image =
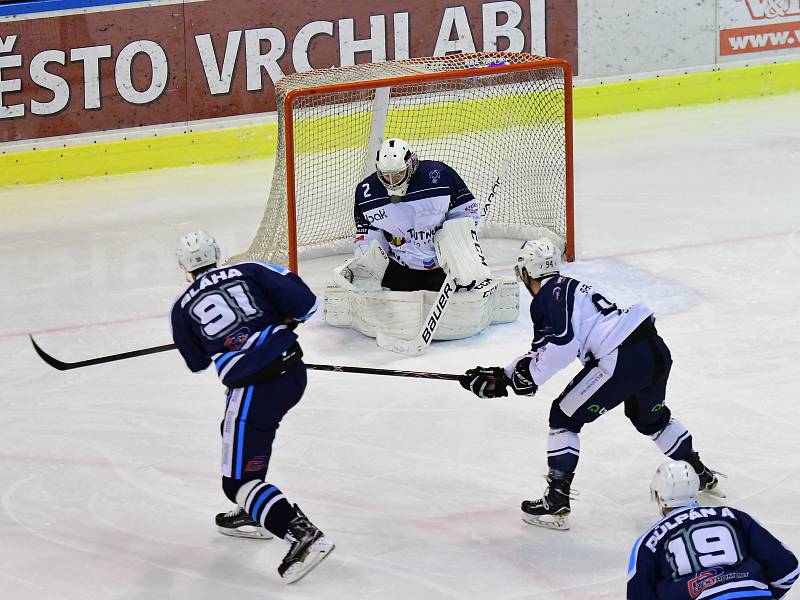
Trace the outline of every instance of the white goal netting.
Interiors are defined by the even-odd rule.
[[[421,159],[445,161],[459,172],[478,200],[484,202],[505,161],[511,165],[485,219],[482,235],[525,237],[532,228],[544,227],[567,243],[571,230],[570,140],[569,71],[563,62],[525,54],[496,52],[374,63],[288,75],[277,84],[279,137],[271,190],[260,227],[249,249],[241,256],[294,266],[298,252],[317,250],[317,254],[347,251],[354,233],[353,203],[356,185],[374,169],[375,152],[383,138],[398,137],[408,140]],[[291,226],[293,204],[296,227]]]

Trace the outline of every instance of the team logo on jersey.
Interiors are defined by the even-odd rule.
[[[247,462],[244,469],[245,472],[256,472],[264,470],[267,466],[267,456],[256,456]]]
[[[230,351],[235,351],[242,348],[249,338],[251,333],[247,327],[240,329],[228,336],[223,344],[226,349]]]
[[[377,221],[382,220],[388,216],[383,208],[377,212],[373,214],[365,214],[367,221],[371,224]]]
[[[738,579],[745,579],[750,577],[750,572],[736,572],[726,573],[722,567],[711,567],[705,569],[692,578],[688,580],[687,584],[689,594],[692,599],[696,598],[704,591],[723,582]]]
[[[556,287],[553,291],[553,297],[556,302],[560,302],[563,298],[562,291],[560,287]]]
[[[436,267],[436,263],[435,259],[431,259],[427,260],[423,260],[423,268],[426,269],[435,269]]]
[[[434,169],[429,172],[429,177],[432,184],[436,185],[441,177],[441,173],[438,169]]]
[[[387,241],[395,247],[399,247],[406,243],[406,239],[403,237],[390,236],[392,235],[385,231],[384,232],[384,236]]]

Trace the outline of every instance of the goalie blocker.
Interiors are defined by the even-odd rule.
[[[519,287],[515,278],[493,279],[480,245],[473,220],[469,218],[446,220],[435,236],[435,245],[439,262],[448,274],[455,280],[457,292],[453,294],[433,336],[435,340],[461,339],[479,333],[489,325],[515,321],[519,312]],[[324,305],[324,318],[327,323],[334,326],[353,328],[370,337],[377,337],[378,332],[402,339],[411,339],[424,325],[424,321],[437,297],[438,292],[426,291],[402,292],[381,288],[381,280],[390,260],[376,240],[364,254],[353,259],[334,269],[333,280],[326,285]]]

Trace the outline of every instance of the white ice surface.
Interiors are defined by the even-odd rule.
[[[571,532],[556,532],[530,527],[520,520],[519,502],[541,493],[549,405],[579,365],[542,387],[537,397],[480,401],[450,382],[310,372],[306,398],[284,420],[275,445],[269,476],[336,541],[338,549],[319,569],[291,589],[282,587],[274,571],[285,550],[284,542],[229,539],[215,532],[212,514],[228,507],[218,480],[218,423],[223,407],[223,390],[211,372],[193,377],[175,352],[67,372],[55,372],[35,356],[26,337],[32,331],[55,356],[73,360],[169,342],[166,311],[184,285],[171,253],[176,235],[199,225],[215,233],[228,254],[244,249],[257,226],[271,171],[271,163],[250,162],[0,191],[0,330],[2,413],[0,440],[0,598],[9,600],[94,599],[437,598],[623,598],[628,553],[633,540],[656,516],[648,497],[648,480],[662,458],[650,440],[636,433],[619,408],[584,429]],[[800,95],[577,122],[575,135],[578,260],[567,272],[594,282],[622,302],[643,299],[654,307],[675,361],[668,404],[691,431],[705,462],[731,476],[723,483],[731,504],[751,512],[792,548],[800,551],[800,443],[798,439],[800,239]],[[318,317],[300,331],[308,362],[459,372],[476,364],[502,364],[529,346],[531,326],[525,311],[517,323],[492,328],[474,339],[436,343],[423,358],[404,359],[376,348],[373,341],[351,331],[326,327]],[[300,265],[316,290],[335,258]],[[508,270],[513,244],[490,243],[493,265]]]

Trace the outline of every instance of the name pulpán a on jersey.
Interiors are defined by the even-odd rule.
[[[190,287],[181,299],[181,308],[185,307],[195,296],[205,289],[209,287],[234,278],[243,276],[241,272],[235,268],[222,269],[201,277]]]
[[[725,507],[719,509],[711,507],[696,507],[681,513],[660,523],[652,532],[645,543],[646,547],[654,553],[657,552],[658,542],[667,535],[668,532],[680,526],[685,522],[704,518],[717,516],[737,520],[735,515],[729,508]]]

